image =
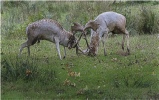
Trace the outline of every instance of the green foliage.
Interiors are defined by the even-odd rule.
[[[24,36],[25,30],[28,24],[41,19],[46,18],[50,18],[58,21],[66,30],[70,30],[70,27],[73,22],[78,22],[82,24],[83,25],[90,20],[92,20],[98,15],[103,12],[110,11],[115,11],[122,14],[126,16],[127,22],[127,27],[131,34],[136,34],[147,33],[149,34],[154,33],[158,33],[158,17],[159,15],[157,14],[158,4],[153,7],[151,6],[152,4],[148,2],[145,2],[141,5],[143,6],[142,8],[140,4],[132,3],[132,4],[121,2],[113,4],[111,1],[75,1],[70,2],[62,1],[64,2],[50,1],[31,1],[33,2],[25,1],[17,1],[19,2],[13,1],[3,1],[2,10],[3,10],[2,19],[2,35],[8,37],[12,37],[12,35],[15,36],[19,38]]]
[[[148,34],[152,34],[157,32],[158,30],[158,21],[159,21],[157,16],[156,13],[149,8],[146,7],[142,7],[141,10],[141,22],[142,26],[140,27],[143,32],[143,33]]]

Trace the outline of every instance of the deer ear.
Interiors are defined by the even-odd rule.
[[[98,28],[99,26],[100,25],[96,23],[98,22],[91,20],[87,23],[86,23],[84,31],[85,30],[89,28],[93,29],[95,32]]]

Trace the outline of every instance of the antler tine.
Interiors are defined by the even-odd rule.
[[[81,31],[82,33],[79,38],[77,42],[77,44],[80,40],[83,34],[84,34],[84,37],[86,38],[84,38],[86,42],[88,48],[90,49],[86,35],[86,32],[84,31],[84,27],[78,23],[73,23],[75,27],[72,28],[76,28],[77,31]],[[77,29],[77,27],[78,27],[78,28]]]
[[[85,38],[84,38],[86,42],[88,49],[90,49],[90,46],[89,46],[87,38],[85,32],[84,34]]]
[[[80,50],[79,47],[79,42],[83,34],[84,34],[85,40],[88,48],[90,49],[89,46],[86,36],[84,29],[84,27],[78,23],[74,23],[73,22],[74,26],[71,26],[71,31],[73,32],[74,36],[77,31],[83,32],[82,33],[77,41],[76,46],[77,44],[76,53],[78,53],[78,49],[79,50],[82,52],[81,48]]]
[[[91,20],[90,21],[86,23],[84,30],[85,32],[85,30],[90,28],[94,30],[95,32],[99,26],[100,25],[95,22],[96,21]]]
[[[74,24],[73,22],[74,26],[71,26],[71,30],[74,34],[78,31],[83,32],[80,36],[78,40],[77,41],[77,45],[80,40],[84,32],[83,28],[84,30],[84,27],[78,23],[75,22]]]
[[[77,31],[84,32],[83,29],[84,29],[83,26],[78,23],[73,23],[73,26],[71,26],[71,31],[73,34],[74,35],[75,35]],[[75,43],[76,47],[76,54],[78,54],[79,46],[79,42],[83,34],[82,33],[77,41],[76,45]]]
[[[79,46],[79,44],[76,48],[76,53],[78,56],[78,52],[79,50],[82,54],[87,55],[86,53],[82,51],[82,50]]]
[[[84,28],[83,27],[83,26],[78,23],[74,23],[73,22],[74,26],[71,26],[71,31],[73,32],[77,32],[78,31],[82,32]]]

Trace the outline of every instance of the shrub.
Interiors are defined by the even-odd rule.
[[[141,9],[141,24],[139,25],[142,25],[138,28],[140,28],[139,31],[140,29],[143,33],[148,34],[152,34],[157,32],[158,30],[158,22],[157,24],[158,20],[158,19],[155,12],[153,11],[151,10],[153,9],[147,8],[142,6]]]

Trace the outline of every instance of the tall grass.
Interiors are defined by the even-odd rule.
[[[9,58],[7,57],[2,59],[2,68],[1,72],[2,71],[1,75],[2,77],[2,81],[4,82],[8,81],[6,82],[12,82],[16,81],[20,79],[27,82],[32,81],[38,81],[44,84],[44,85],[49,83],[55,81],[56,75],[55,76],[55,71],[53,69],[47,68],[49,69],[43,68],[38,68],[38,66],[36,62],[36,59],[27,59],[15,58],[11,57]]]

